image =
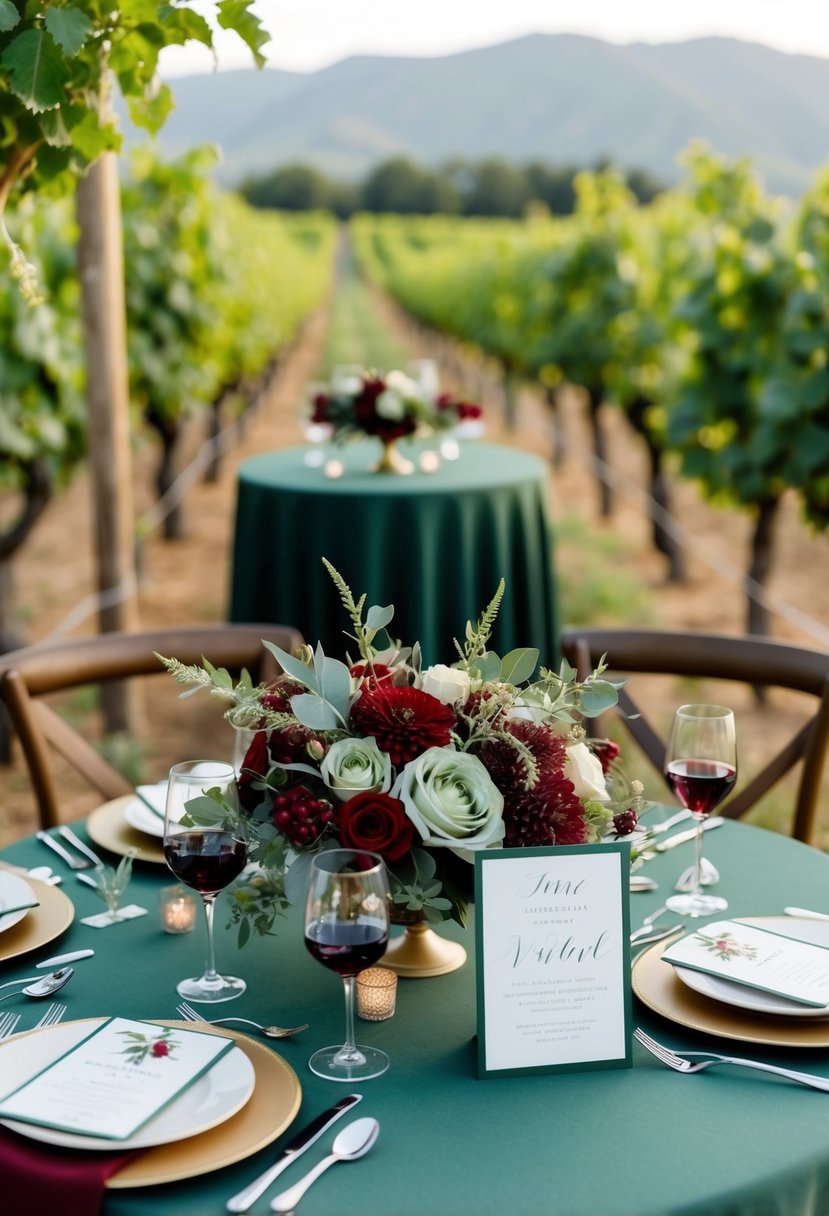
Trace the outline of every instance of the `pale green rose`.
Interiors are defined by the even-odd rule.
[[[567,747],[564,772],[566,777],[573,783],[576,795],[582,800],[608,801],[609,797],[601,764],[597,758],[584,743],[578,742]]]
[[[394,390],[387,389],[376,398],[375,409],[378,417],[391,421],[398,421],[403,419],[406,413],[404,399]]]
[[[321,775],[327,787],[339,801],[345,801],[361,792],[387,793],[391,784],[391,764],[389,754],[380,751],[374,738],[346,738],[333,743],[327,752],[320,766]]]
[[[433,696],[446,706],[463,706],[468,699],[471,689],[471,681],[467,672],[441,664],[435,664],[423,671],[417,683],[421,690]]]
[[[471,852],[500,845],[504,835],[503,796],[493,783],[483,763],[475,756],[448,748],[432,747],[406,765],[391,792],[402,801],[406,811],[426,845],[449,847],[460,856],[471,860]]]

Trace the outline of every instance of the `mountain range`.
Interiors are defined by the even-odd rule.
[[[695,136],[705,139],[718,153],[751,157],[773,192],[799,193],[829,156],[829,59],[779,52],[762,45],[726,38],[702,38],[679,43],[615,45],[584,36],[533,34],[491,47],[431,58],[353,56],[310,74],[267,69],[182,77],[170,81],[177,104],[161,136],[161,146],[169,155],[211,141],[223,149],[218,178],[231,187],[248,174],[261,174],[292,161],[314,164],[333,177],[356,180],[380,161],[399,154],[432,168],[457,155],[473,161],[496,155],[520,164],[535,159],[554,165],[589,165],[606,157],[624,169],[644,168],[669,184],[681,174],[676,157]]]

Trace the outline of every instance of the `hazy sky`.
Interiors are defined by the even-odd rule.
[[[784,51],[829,57],[829,0],[569,0],[291,0],[259,0],[254,7],[273,40],[263,49],[271,66],[306,72],[358,53],[413,56],[447,54],[469,48],[490,45],[532,32],[580,33],[619,43],[675,41],[707,35],[730,36],[763,43]],[[162,73],[167,76],[213,69],[211,56],[195,45],[163,52]],[[252,60],[237,38],[218,32],[219,68],[249,67]],[[196,6],[207,16],[216,8],[206,0]]]

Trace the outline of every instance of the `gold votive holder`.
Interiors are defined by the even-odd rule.
[[[164,931],[174,934],[180,934],[192,931],[195,925],[197,908],[196,895],[179,885],[163,888],[160,893],[160,910],[161,924]]]
[[[377,1021],[389,1019],[394,1015],[396,1003],[397,975],[388,968],[372,967],[359,973],[356,980],[357,1010],[358,1016],[364,1020]]]

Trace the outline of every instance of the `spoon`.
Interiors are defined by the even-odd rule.
[[[821,921],[825,921],[829,920],[829,914],[813,910],[789,906],[784,908],[785,914],[790,916],[807,919],[812,919]]]
[[[35,998],[47,997],[58,991],[67,983],[74,973],[74,969],[70,967],[65,967],[41,977],[28,977],[0,985],[0,987],[8,987],[14,984],[28,984],[28,986],[0,997],[0,1001],[22,994]]]
[[[316,1179],[329,1167],[339,1161],[356,1161],[370,1150],[379,1135],[380,1125],[376,1119],[368,1117],[355,1120],[349,1124],[338,1134],[333,1143],[331,1154],[318,1163],[293,1187],[277,1195],[271,1202],[270,1206],[272,1211],[284,1213],[292,1212],[302,1197]]]

